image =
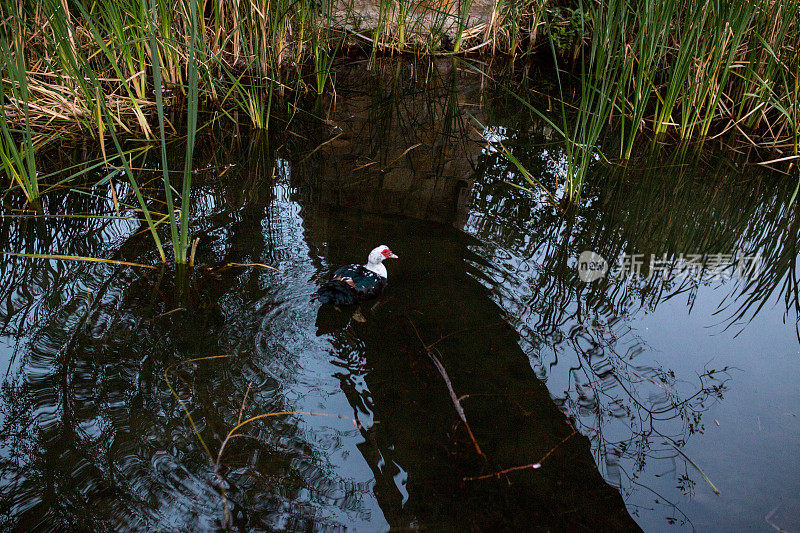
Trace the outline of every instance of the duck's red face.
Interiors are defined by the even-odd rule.
[[[385,258],[398,258],[398,256],[393,253],[389,248],[385,248],[381,253]]]

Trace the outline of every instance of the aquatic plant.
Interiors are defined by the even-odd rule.
[[[514,95],[530,110],[547,121],[562,138],[567,163],[563,176],[566,199],[577,204],[590,168],[597,160],[611,160],[611,150],[600,146],[601,140],[609,146],[613,130],[618,131],[618,163],[629,161],[645,130],[661,137],[674,135],[680,143],[727,135],[728,142],[744,143],[748,147],[778,151],[767,163],[787,162],[790,170],[798,157],[798,130],[800,46],[800,26],[797,22],[800,0],[783,3],[767,0],[741,4],[709,0],[699,3],[680,0],[655,1],[605,0],[596,2],[581,3],[565,17],[563,8],[544,17],[560,98],[560,116],[556,118],[530,104],[525,92]],[[571,47],[575,49],[576,60],[563,59]],[[577,97],[569,98],[569,88],[577,92]],[[562,67],[574,62],[571,72]]]
[[[14,98],[22,104],[24,119],[21,132],[15,131],[3,112],[0,121],[0,161],[4,170],[12,183],[20,187],[29,203],[38,207],[39,197],[39,186],[35,160],[35,146],[32,129],[28,119],[30,115],[29,96],[24,58],[21,54],[13,54],[7,42],[1,42],[0,47],[0,58],[5,68],[0,71],[0,76],[9,75],[9,91]],[[6,110],[6,81],[4,77],[0,82],[0,109]],[[17,38],[14,47],[21,47],[21,39]],[[17,141],[20,136],[23,142],[18,146]]]
[[[623,141],[621,156],[628,159],[638,131],[647,123],[656,134],[675,133],[683,140],[728,131],[771,141],[774,149],[788,140],[793,151],[797,134],[797,74],[800,0],[760,0],[748,2],[669,0],[664,1],[600,0],[498,2],[486,19],[474,19],[472,2],[417,4],[382,0],[373,19],[355,11],[352,3],[276,1],[264,4],[250,0],[229,5],[213,0],[197,16],[198,92],[202,105],[225,112],[233,105],[245,110],[256,127],[268,126],[263,116],[273,87],[306,92],[302,66],[312,65],[314,76],[313,88],[318,94],[330,87],[328,73],[338,50],[368,46],[369,54],[410,52],[419,55],[445,53],[524,54],[545,52],[552,42],[562,66],[567,66],[592,92],[603,91],[599,72],[609,85],[620,84],[620,98],[614,101],[614,113]],[[0,31],[9,43],[11,35],[30,36],[14,50],[28,66],[29,117],[33,131],[75,128],[91,131],[97,117],[91,112],[102,97],[124,133],[155,139],[147,117],[156,114],[152,68],[154,60],[162,66],[161,78],[168,96],[163,105],[181,103],[187,92],[189,44],[192,40],[191,1],[184,0],[172,6],[161,0],[133,0],[66,3],[52,0],[41,3],[0,1]],[[87,59],[101,81],[95,94],[82,94],[69,66],[78,55]],[[17,98],[9,98],[8,116],[22,120],[25,110]],[[62,17],[70,32],[58,35],[51,29]],[[605,72],[609,62],[625,64],[621,71]],[[150,39],[152,25],[156,34],[155,47]]]

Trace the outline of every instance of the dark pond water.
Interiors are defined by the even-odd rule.
[[[582,209],[563,215],[544,200],[508,184],[527,185],[510,162],[482,139],[498,140],[551,189],[558,190],[565,159],[551,131],[468,70],[445,61],[428,70],[394,62],[368,72],[362,65],[337,71],[337,97],[305,107],[286,104],[287,126],[266,138],[229,126],[215,126],[198,141],[192,229],[199,238],[195,269],[187,273],[4,256],[0,263],[0,359],[5,370],[0,399],[0,510],[4,527],[20,530],[207,530],[228,527],[245,530],[715,530],[800,530],[800,346],[797,329],[798,214],[789,204],[794,184],[734,162],[737,154],[712,146],[700,156],[646,149],[627,172],[596,166],[585,189]],[[14,198],[5,196],[2,251],[110,257],[156,263],[149,237],[138,222],[113,218],[19,218]],[[401,257],[388,265],[389,287],[381,299],[360,309],[367,321],[355,320],[352,310],[321,309],[310,295],[338,265],[365,260],[368,250],[384,242]],[[116,215],[109,186],[98,169],[86,187],[72,186],[44,201],[47,214]],[[587,250],[609,259],[612,272],[590,284],[580,280],[577,258]],[[55,168],[95,158],[97,148],[79,144],[41,162]],[[425,346],[443,364],[483,456],[479,455]],[[615,266],[623,254],[642,254],[641,276],[617,277]],[[214,471],[222,441],[239,422],[261,414],[289,411],[338,415],[292,414],[260,418],[235,431]],[[136,164],[141,183],[158,177],[156,149]],[[732,258],[760,256],[758,268],[741,279]],[[123,177],[114,174],[115,192],[123,200],[132,198]],[[256,266],[224,268],[230,263],[271,265],[280,273]],[[698,467],[721,492],[716,496]],[[179,169],[181,146],[171,156]]]

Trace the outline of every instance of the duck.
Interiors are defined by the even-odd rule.
[[[378,297],[386,287],[388,274],[383,261],[387,259],[398,259],[397,255],[392,252],[386,245],[380,245],[372,250],[369,254],[367,263],[363,265],[359,264],[352,264],[341,267],[334,272],[331,278],[318,289],[315,295],[316,299],[323,304],[332,304],[337,307],[352,305]]]

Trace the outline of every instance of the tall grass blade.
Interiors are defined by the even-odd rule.
[[[192,169],[194,147],[197,128],[197,120],[199,100],[198,93],[197,35],[198,31],[197,0],[188,0],[190,8],[190,45],[188,69],[189,87],[187,99],[188,111],[186,149],[186,153],[183,176],[180,224],[180,236],[175,251],[176,262],[180,264],[187,264],[187,253],[189,242],[188,225],[189,227]]]

